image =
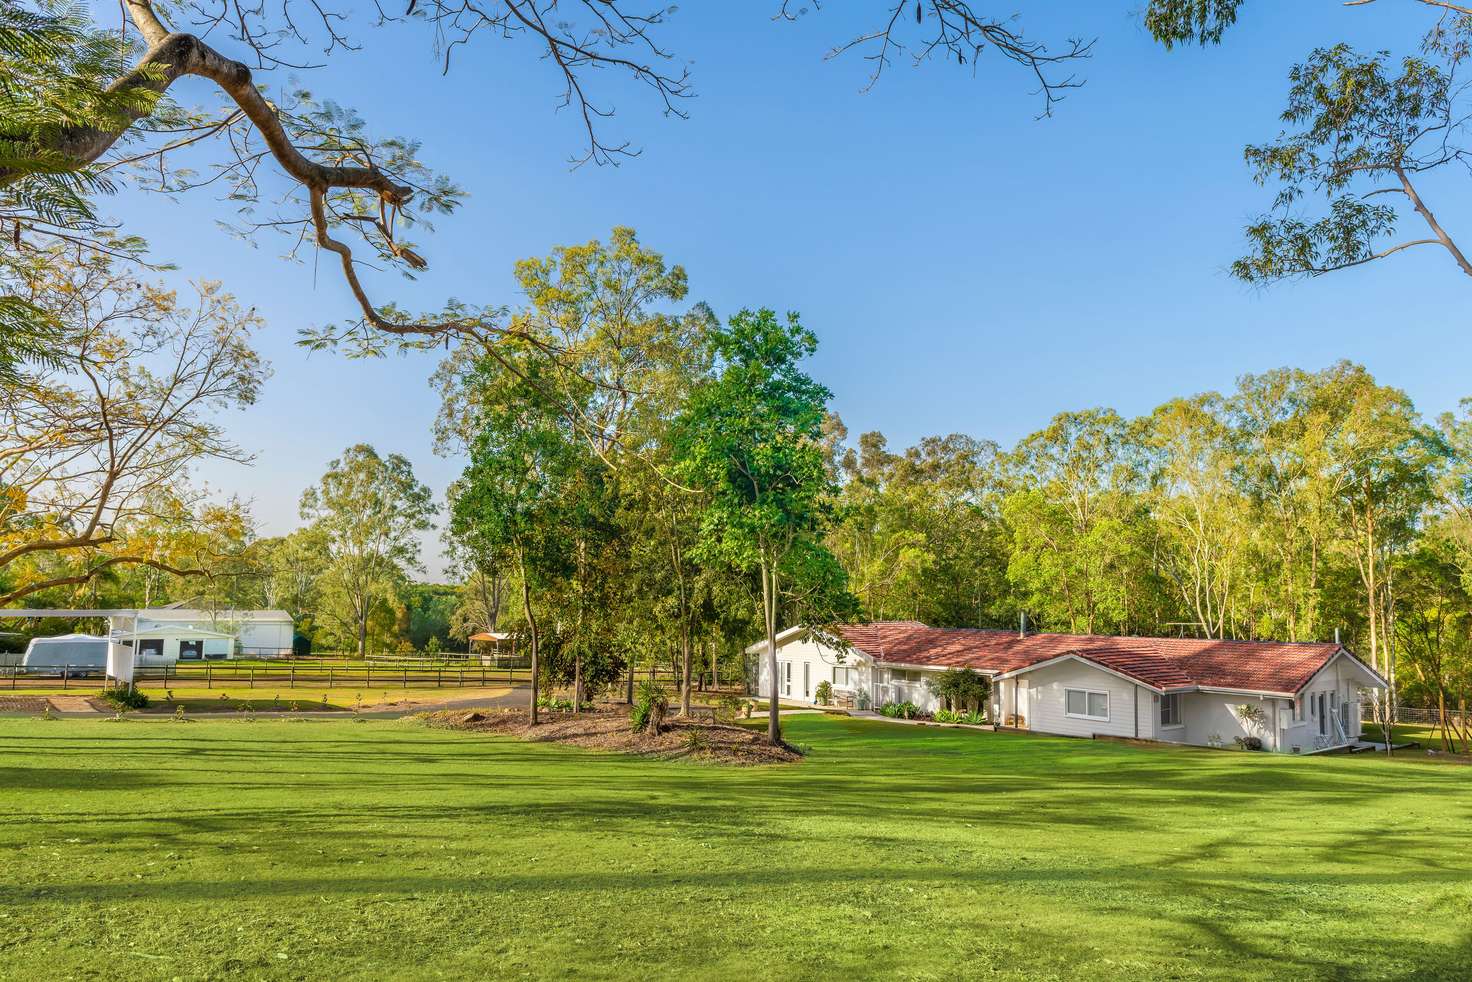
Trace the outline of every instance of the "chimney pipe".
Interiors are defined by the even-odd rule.
[[[1334,641],[1336,644],[1340,644],[1340,629],[1336,626],[1334,633]]]
[[[1025,638],[1027,635],[1027,620],[1025,610],[1020,615],[1019,638]]]

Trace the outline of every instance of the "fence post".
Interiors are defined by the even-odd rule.
[[[486,683],[485,676],[485,668],[483,660],[480,666],[481,686],[484,687]]]
[[[407,665],[403,669],[403,683],[406,690],[408,687],[408,674]]]
[[[365,687],[371,688],[371,664],[368,664],[366,668],[366,680]]]
[[[334,668],[331,666],[329,666],[329,688],[333,687]]]
[[[289,667],[289,688],[294,688],[295,665]]]
[[[441,667],[437,669],[437,687],[443,688],[443,668]]]
[[[463,668],[459,670],[459,686],[463,688],[465,683],[464,680],[464,672]]]
[[[207,689],[212,689],[212,663],[206,663],[207,673]]]
[[[249,686],[252,690],[254,688],[255,674],[255,669],[253,665],[250,670],[250,677]]]
[[[68,688],[69,676],[69,664],[64,665],[63,676],[63,688],[65,692]]]

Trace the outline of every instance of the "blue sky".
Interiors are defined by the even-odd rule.
[[[374,131],[419,137],[427,160],[470,190],[467,206],[419,241],[432,267],[413,285],[381,276],[369,280],[377,297],[432,309],[450,296],[481,302],[515,302],[512,262],[625,225],[690,272],[691,296],[725,315],[744,305],[799,310],[822,344],[811,371],[828,384],[852,434],[879,428],[899,447],[930,433],[964,432],[1010,444],[1061,411],[1105,404],[1136,415],[1173,396],[1231,387],[1237,375],[1285,365],[1318,368],[1347,357],[1410,393],[1425,414],[1443,412],[1472,391],[1465,369],[1472,343],[1458,316],[1464,281],[1446,256],[1429,248],[1360,270],[1259,292],[1229,279],[1224,268],[1241,251],[1241,226],[1269,202],[1241,162],[1242,145],[1275,135],[1289,66],[1316,45],[1338,41],[1410,52],[1430,19],[1402,4],[1345,9],[1332,0],[1251,4],[1221,49],[1164,51],[1142,31],[1137,0],[1025,4],[1019,23],[1037,38],[1097,37],[1094,59],[1079,66],[1088,82],[1044,121],[1025,75],[985,55],[977,77],[948,65],[895,64],[875,90],[862,93],[868,66],[853,55],[825,62],[832,44],[876,23],[879,1],[829,5],[795,24],[773,23],[769,3],[690,4],[673,15],[666,45],[690,61],[696,91],[688,120],[665,119],[646,95],[610,80],[602,92],[619,113],[608,125],[644,151],[620,167],[567,166],[582,145],[576,118],[555,111],[559,81],[524,40],[476,39],[443,78],[422,24],[366,32],[364,48],[305,79],[315,92],[360,109]],[[212,229],[228,206],[198,193],[174,203],[125,194],[109,206],[187,278],[218,278],[269,321],[259,345],[276,370],[258,405],[229,419],[231,433],[258,457],[254,467],[206,467],[211,485],[252,499],[265,535],[293,528],[299,494],[345,446],[362,441],[410,457],[420,477],[440,494],[463,464],[431,454],[433,356],[355,362],[294,347],[297,329],[344,318],[352,308],[339,276],[279,259],[284,243],[265,237],[253,247]],[[1452,229],[1469,224],[1462,188],[1431,186],[1433,206]],[[439,570],[438,544],[425,544],[431,576]],[[205,89],[189,79],[180,99]]]

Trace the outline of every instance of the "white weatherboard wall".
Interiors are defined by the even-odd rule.
[[[1154,714],[1159,711],[1151,691],[1111,673],[1074,659],[1067,659],[1026,672],[1020,700],[1027,728],[1039,732],[1078,736],[1106,735],[1152,739],[1155,735]],[[1069,688],[1106,693],[1108,698],[1108,720],[1078,718],[1067,714],[1065,693]],[[1005,696],[1010,706],[1012,680],[1004,680]]]
[[[783,700],[814,703],[817,684],[826,680],[836,689],[856,692],[868,688],[870,683],[870,665],[868,659],[853,650],[842,653],[813,639],[789,641],[778,646],[778,697]],[[771,681],[767,653],[763,650],[759,652],[758,694],[763,697],[771,696]],[[841,681],[834,683],[836,668]],[[845,673],[849,680],[846,684],[841,680]]]
[[[1204,692],[1189,692],[1181,695],[1182,720],[1185,726],[1161,729],[1158,738],[1165,741],[1206,746],[1216,738],[1229,747],[1237,736],[1256,736],[1262,739],[1265,749],[1276,749],[1274,712],[1283,713],[1282,700],[1247,695]],[[1262,726],[1249,729],[1237,715],[1237,707],[1245,704],[1259,706],[1264,716]]]

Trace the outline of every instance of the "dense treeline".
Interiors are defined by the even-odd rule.
[[[0,585],[34,605],[143,606],[184,599],[209,608],[282,607],[294,615],[305,644],[355,652],[463,650],[469,633],[509,630],[536,659],[544,685],[565,686],[576,698],[631,685],[638,669],[663,664],[683,678],[684,702],[703,675],[751,672],[741,653],[750,642],[792,623],[828,624],[848,618],[915,618],[935,625],[1013,627],[1024,614],[1038,630],[1344,641],[1397,683],[1401,698],[1424,705],[1462,705],[1472,666],[1472,414],[1423,419],[1407,396],[1349,363],[1244,376],[1232,391],[1177,398],[1134,420],[1106,408],[1064,412],[1010,448],[965,435],[934,436],[898,452],[878,432],[851,437],[830,408],[830,392],[800,369],[817,342],[795,317],[748,309],[722,320],[700,303],[686,307],[686,272],[642,245],[630,229],[615,229],[609,241],[565,247],[516,267],[526,304],[508,315],[509,342],[451,349],[432,379],[442,396],[435,449],[468,461],[442,506],[405,458],[362,445],[347,448],[301,496],[302,526],[284,537],[259,538],[241,501],[118,511],[95,549],[24,553],[0,570]],[[52,508],[86,483],[38,479],[6,530],[13,543],[68,525]],[[420,541],[440,514],[456,583],[418,584]],[[31,398],[64,407],[82,401],[40,378]],[[250,381],[264,376],[229,331],[219,332]],[[140,470],[137,486],[156,495],[158,473]],[[151,561],[109,565],[110,548]],[[93,568],[72,578],[68,562]]]
[[[1468,464],[1472,457],[1472,425],[1464,414],[1426,422],[1403,392],[1377,383],[1362,367],[1342,362],[1318,372],[1284,369],[1243,377],[1233,392],[1174,399],[1136,420],[1106,409],[1064,413],[1008,450],[961,435],[928,439],[902,453],[892,453],[877,432],[860,436],[857,448],[844,448],[842,426],[833,426],[833,453],[843,479],[841,519],[831,538],[867,614],[960,626],[1014,626],[1024,612],[1033,625],[1056,631],[1296,640],[1342,639],[1399,685],[1403,697],[1419,703],[1462,702],[1469,680],[1472,613]]]

